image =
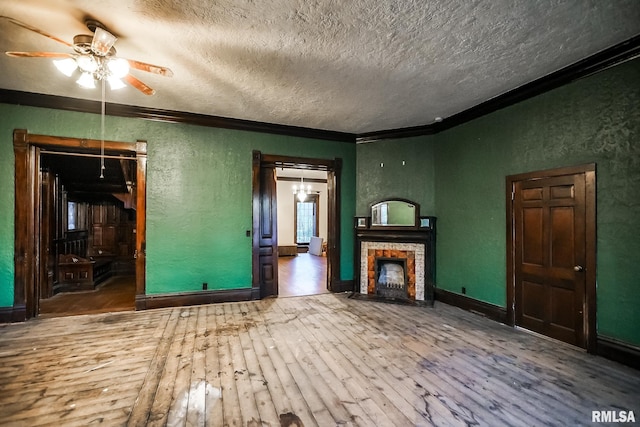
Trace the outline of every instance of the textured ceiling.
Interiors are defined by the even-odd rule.
[[[134,70],[132,74],[158,91],[149,97],[130,87],[107,94],[107,102],[335,131],[361,133],[431,124],[435,118],[451,116],[640,34],[640,0],[627,0],[275,0],[260,2],[249,0],[1,0],[0,14],[23,21],[70,42],[75,34],[90,34],[83,23],[86,16],[99,20],[120,39],[115,43],[119,56],[170,67],[175,75],[170,78]],[[100,100],[100,89],[84,90],[54,68],[50,59],[16,58],[0,55],[0,88],[94,100]],[[71,52],[70,48],[0,18],[0,50]]]

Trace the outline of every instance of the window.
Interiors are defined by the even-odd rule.
[[[309,244],[311,237],[318,235],[318,225],[319,221],[318,214],[318,208],[319,196],[316,194],[309,194],[304,202],[301,202],[295,199],[295,207],[294,224],[296,244]]]
[[[67,230],[70,231],[76,230],[78,228],[77,219],[78,221],[77,203],[70,200],[67,204]]]

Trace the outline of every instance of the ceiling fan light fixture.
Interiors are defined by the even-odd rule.
[[[115,77],[119,79],[124,78],[129,72],[130,67],[128,61],[122,58],[110,58],[107,63],[107,67],[110,75]]]
[[[54,60],[53,62],[57,69],[62,73],[68,77],[71,77],[73,73],[78,67],[76,60],[72,58],[67,58],[60,60]]]
[[[126,84],[119,78],[115,76],[109,76],[107,79],[109,83],[111,91],[112,90],[117,90],[126,87]]]
[[[106,56],[109,52],[117,39],[116,37],[107,31],[99,27],[96,27],[94,35],[91,46],[91,50],[97,55],[102,56]]]
[[[85,73],[94,73],[99,67],[99,65],[95,58],[91,55],[81,55],[76,58],[77,64],[81,71]]]
[[[82,87],[85,88],[90,89],[94,89],[95,87],[95,83],[94,78],[92,74],[87,72],[83,72],[76,82]]]

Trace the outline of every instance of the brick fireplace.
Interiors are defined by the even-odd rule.
[[[415,243],[400,243],[377,241],[361,241],[360,276],[360,293],[368,295],[376,295],[384,297],[399,298],[399,296],[389,296],[382,292],[378,292],[379,282],[380,265],[395,260],[402,261],[406,268],[404,272],[406,277],[406,299],[424,301],[425,289],[424,271],[425,261],[424,245]]]

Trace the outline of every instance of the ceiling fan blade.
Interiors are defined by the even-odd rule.
[[[71,58],[74,56],[68,53],[46,52],[27,52],[13,51],[4,52],[11,57],[34,57],[55,58]]]
[[[159,66],[146,63],[134,60],[127,59],[128,62],[131,68],[133,68],[144,71],[148,72],[162,75],[168,77],[174,76],[172,70],[166,67]]]
[[[27,24],[13,18],[5,16],[0,16],[0,18],[5,18],[14,24],[31,31],[51,39],[55,41],[63,44],[69,47],[73,47],[72,44],[54,36],[47,33],[37,28],[31,26]]]
[[[155,90],[151,88],[141,81],[135,77],[130,74],[129,74],[124,77],[124,79],[126,82],[146,95],[153,95],[155,92]]]

